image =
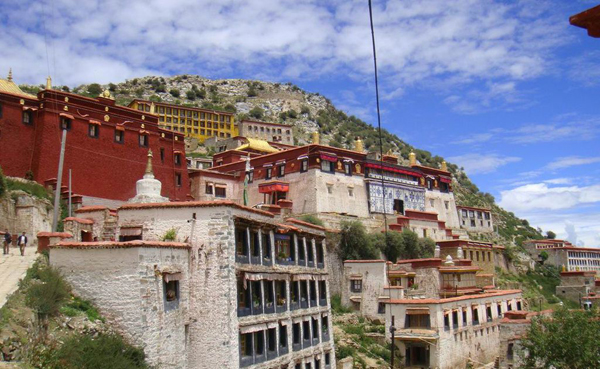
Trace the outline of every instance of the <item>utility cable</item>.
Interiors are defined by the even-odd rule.
[[[388,247],[388,225],[387,221],[386,198],[386,194],[384,176],[383,153],[383,146],[381,122],[378,82],[378,75],[376,51],[376,47],[374,31],[372,8],[372,1],[368,0],[370,25],[372,40],[375,86],[377,115],[380,155],[381,177],[383,210],[384,216],[384,226],[385,246]]]

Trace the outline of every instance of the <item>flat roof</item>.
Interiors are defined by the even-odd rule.
[[[455,297],[448,298],[434,299],[396,299],[384,302],[390,304],[413,304],[417,305],[430,304],[442,304],[451,302],[477,299],[491,297],[503,296],[513,294],[521,293],[521,290],[500,290],[496,292],[488,292],[479,294],[471,295],[467,295]]]
[[[570,24],[587,30],[590,37],[600,38],[600,5],[594,7],[572,16],[569,19]]]
[[[157,241],[149,241],[136,240],[132,241],[122,242],[110,241],[88,242],[72,242],[64,241],[55,245],[51,245],[50,248],[63,248],[86,249],[109,248],[128,248],[143,247],[166,248],[191,248],[190,244],[186,243]]]
[[[252,208],[238,204],[230,200],[216,200],[212,201],[198,201],[176,202],[152,203],[131,203],[125,204],[119,207],[118,210],[148,209],[157,208],[179,208],[202,207],[217,207],[222,206],[227,207],[231,207],[267,216],[273,218],[274,216],[272,213],[265,211]]]

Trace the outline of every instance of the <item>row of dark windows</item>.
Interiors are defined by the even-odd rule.
[[[325,281],[309,281],[305,280],[289,282],[284,280],[260,280],[258,281],[244,280],[241,276],[237,282],[238,304],[238,316],[260,315],[265,314],[281,313],[301,309],[306,309],[321,306],[327,306],[327,287]],[[288,299],[288,287],[289,289],[289,302]]]
[[[289,353],[288,332],[288,325],[279,322],[276,327],[269,328],[253,332],[239,334],[240,367],[245,367],[271,360]],[[311,317],[307,320],[300,322],[292,323],[292,351],[298,351],[317,345],[321,342],[326,342],[330,340],[328,317],[323,315],[319,317]],[[324,354],[324,368],[329,368],[331,359],[329,351]],[[323,369],[321,359],[314,359],[315,368]],[[319,325],[321,325],[321,337],[319,337]],[[305,362],[305,368],[310,368],[309,364]],[[295,366],[299,367],[300,363]]]
[[[272,245],[270,232],[261,232],[259,237],[259,229],[249,229],[238,227],[235,232],[236,252],[236,262],[243,263],[261,264],[269,266],[273,264],[272,255],[273,250],[275,253],[275,262],[280,265],[297,265],[301,266],[314,267],[316,262],[317,268],[324,268],[324,246],[321,242],[316,244],[316,256],[314,253],[311,240],[306,243],[306,248],[302,237],[298,243],[294,234],[280,235],[275,235],[275,245]],[[299,253],[296,257],[296,251]]]

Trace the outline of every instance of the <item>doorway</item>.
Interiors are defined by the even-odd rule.
[[[429,352],[428,348],[424,345],[418,344],[406,344],[405,359],[406,357],[406,367],[429,367]]]
[[[404,201],[399,199],[394,199],[393,209],[396,214],[400,214],[404,215]]]

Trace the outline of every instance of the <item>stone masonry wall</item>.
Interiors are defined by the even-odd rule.
[[[84,249],[52,248],[50,254],[51,264],[61,269],[77,295],[93,302],[112,325],[134,344],[143,348],[150,364],[162,368],[186,368],[185,347],[185,328],[188,306],[188,285],[187,281],[188,259],[188,250],[168,248],[124,248],[120,249],[92,248]],[[180,299],[178,308],[165,312],[163,284],[160,273],[164,271],[181,272],[185,276],[180,282]]]

